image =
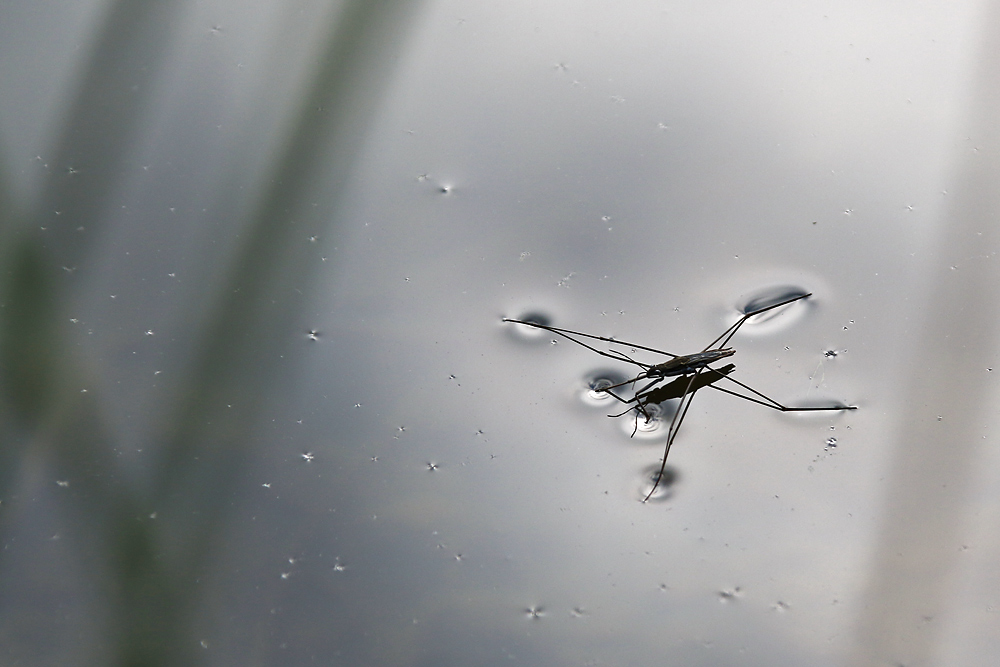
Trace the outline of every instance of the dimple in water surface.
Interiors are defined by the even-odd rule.
[[[640,486],[639,493],[644,502],[661,502],[667,500],[673,496],[675,486],[679,479],[679,472],[671,466],[667,466],[661,471],[659,464],[646,467],[643,473],[643,481]]]

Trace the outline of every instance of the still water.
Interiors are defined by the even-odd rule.
[[[994,168],[996,119],[979,114],[979,77],[999,62],[980,26],[990,10],[972,2],[946,7],[701,3],[420,3],[218,2],[137,11],[115,2],[73,3],[73,15],[15,1],[0,11],[3,87],[44,80],[50,92],[3,96],[0,132],[5,148],[6,246],[37,247],[52,299],[52,385],[40,408],[10,397],[4,414],[7,467],[1,491],[0,630],[9,664],[402,665],[690,665],[991,664],[1000,630],[998,503],[995,403],[994,211],[963,187],[967,174]],[[647,424],[595,389],[633,377],[635,368],[556,336],[501,321],[522,318],[681,355],[701,351],[757,300],[788,290],[813,296],[745,324],[733,338],[735,378],[785,405],[855,405],[856,412],[781,413],[710,389],[697,393],[670,454],[664,482],[646,504],[676,404],[664,403]],[[927,350],[933,340],[958,341],[940,361]],[[58,47],[40,58],[36,41],[59,34]],[[650,350],[624,350],[646,364],[667,359]],[[8,275],[33,265],[11,250]],[[109,64],[135,61],[146,64],[109,75]],[[961,338],[973,322],[984,340]],[[945,449],[954,465],[927,458]],[[892,572],[916,573],[900,586]]]

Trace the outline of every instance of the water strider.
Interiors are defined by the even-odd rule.
[[[502,321],[524,325],[552,332],[602,356],[637,366],[640,370],[636,377],[604,387],[595,387],[594,391],[607,394],[629,407],[623,412],[610,417],[619,417],[634,410],[636,414],[636,430],[640,415],[648,422],[652,419],[646,407],[676,398],[680,399],[680,403],[672,418],[668,431],[662,463],[652,488],[642,501],[649,501],[663,477],[669,452],[696,392],[702,388],[709,387],[782,412],[852,410],[857,407],[842,405],[808,407],[786,406],[730,376],[735,369],[734,363],[714,369],[711,364],[734,355],[736,350],[726,346],[743,324],[753,317],[809,297],[812,293],[801,293],[770,303],[752,302],[737,321],[699,352],[686,355],[678,355],[658,349],[618,340],[550,326],[536,322],[506,318]],[[648,364],[638,361],[618,350],[602,350],[576,338],[578,337],[601,341],[634,349],[652,352],[670,357],[667,361],[656,364]],[[629,400],[619,396],[614,390],[627,385],[633,386],[638,382],[646,382]],[[717,385],[724,380],[732,383],[751,395]],[[667,378],[677,378],[667,384],[661,385]]]

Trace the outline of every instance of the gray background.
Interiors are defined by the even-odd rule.
[[[0,659],[4,664],[409,665],[936,665],[989,665],[1000,650],[1000,458],[996,446],[998,127],[996,11],[980,3],[756,2],[122,2],[5,2],[0,7],[1,380]],[[750,296],[784,285],[814,292],[811,300],[734,337],[738,378],[786,404],[845,400],[857,412],[786,416],[713,391],[700,392],[669,457],[678,479],[658,502],[638,502],[663,449],[663,426],[629,439],[632,423],[586,393],[589,378],[630,369],[564,341],[522,333],[499,319],[540,313],[557,325],[685,354],[702,348],[727,327]]]

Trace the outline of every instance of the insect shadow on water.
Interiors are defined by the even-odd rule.
[[[642,501],[649,501],[663,478],[669,452],[697,391],[707,387],[783,412],[856,410],[856,406],[839,405],[821,406],[786,406],[730,376],[735,369],[734,363],[715,368],[710,365],[735,354],[736,350],[726,346],[743,324],[754,317],[809,297],[812,293],[801,293],[785,297],[777,301],[757,299],[748,304],[740,318],[701,351],[686,355],[678,355],[654,348],[618,340],[555,327],[536,321],[505,318],[501,320],[552,332],[605,357],[637,366],[641,370],[635,377],[607,386],[595,388],[596,392],[606,393],[628,407],[625,411],[608,417],[619,417],[634,411],[636,423],[633,434],[637,432],[640,415],[648,424],[651,420],[650,407],[671,399],[681,399],[669,425],[662,462],[652,488]],[[655,353],[671,357],[668,361],[648,365],[616,349],[602,350],[576,338],[578,337],[601,341],[611,344]],[[628,400],[614,390],[645,382]],[[736,385],[736,390],[716,385],[723,380]],[[675,379],[661,386],[669,377]]]

